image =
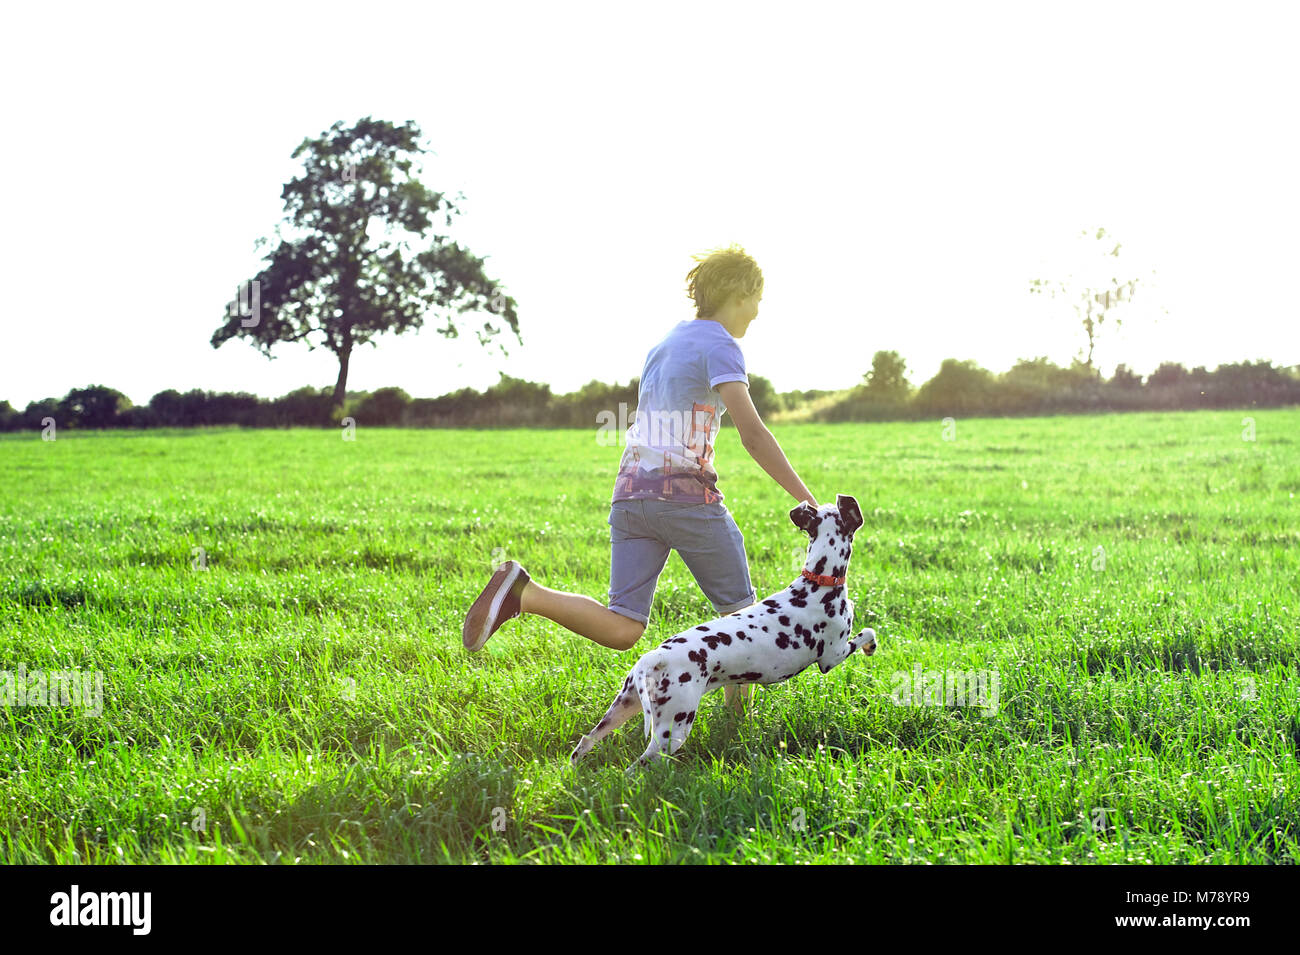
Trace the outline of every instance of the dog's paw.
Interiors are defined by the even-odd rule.
[[[873,655],[877,648],[877,642],[875,630],[867,626],[858,634],[857,641],[863,653],[867,655]]]

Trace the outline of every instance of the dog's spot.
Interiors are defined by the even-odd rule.
[[[780,606],[779,602],[773,599],[763,600],[763,605],[773,608],[777,608]]]
[[[666,695],[664,696],[655,698],[653,702],[658,706],[662,706],[671,701],[671,696]]]
[[[737,679],[749,682],[761,680],[763,675],[759,672],[750,671],[740,674]]]
[[[684,643],[688,642],[686,637],[677,637],[668,642],[670,642],[675,644],[680,643]]]
[[[813,568],[813,574],[822,575],[827,561],[827,557],[822,556]]]
[[[824,640],[818,640],[817,645],[817,657],[819,658],[823,655],[824,649]]]
[[[674,722],[680,722],[684,721],[687,717],[687,712],[678,712],[674,717]]]
[[[782,631],[775,640],[775,644],[779,649],[784,649],[791,645],[788,635]]]
[[[688,673],[683,673],[679,678],[679,683],[683,683],[691,681],[691,675]]]
[[[778,622],[783,626],[790,626],[790,620],[788,616],[783,615],[778,618]]]
[[[768,628],[765,626],[764,626],[760,629],[762,629],[762,632],[768,632]]]
[[[696,630],[703,631],[707,631],[709,628],[705,625],[700,625],[695,628]]]

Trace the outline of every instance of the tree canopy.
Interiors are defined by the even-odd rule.
[[[429,311],[438,309],[444,322],[437,332],[449,338],[459,336],[458,316],[473,312],[487,315],[474,331],[485,346],[508,330],[521,342],[515,300],[486,275],[484,262],[433,226],[438,218],[449,228],[461,209],[443,193],[432,191],[411,174],[423,153],[420,130],[412,121],[399,125],[366,117],[347,130],[340,121],[316,139],[305,139],[292,155],[304,161],[304,173],[284,186],[285,220],[275,229],[278,243],[265,257],[266,266],[249,282],[242,284],[210,342],[215,349],[233,338],[244,338],[270,358],[274,345],[299,341],[334,352],[340,368],[332,398],[335,409],[343,407],[352,350],[386,332],[399,333],[421,328]]]

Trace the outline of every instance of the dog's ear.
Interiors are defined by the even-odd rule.
[[[847,534],[852,534],[863,525],[864,521],[857,502],[852,496],[842,495],[837,495],[837,506]]]
[[[817,520],[817,510],[807,502],[802,502],[788,513],[794,525],[811,534]]]

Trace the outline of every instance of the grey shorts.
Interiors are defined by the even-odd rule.
[[[743,536],[723,503],[684,503],[649,499],[613,501],[608,522],[611,528],[611,574],[609,609],[646,624],[659,576],[671,550],[676,550],[717,613],[724,614],[748,607],[756,601],[748,569]]]

